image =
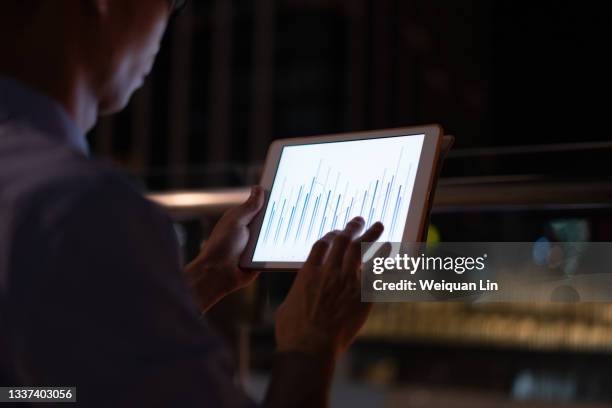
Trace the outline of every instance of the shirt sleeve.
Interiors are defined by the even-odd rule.
[[[18,234],[15,258],[18,265],[17,270],[25,272],[13,282],[13,311],[11,320],[17,343],[15,355],[17,370],[26,385],[77,386],[77,399],[83,406],[236,407],[253,406],[251,402],[233,381],[233,364],[227,350],[202,320],[183,279],[176,238],[170,222],[161,210],[122,183],[106,182],[89,189],[68,207],[62,209],[62,216],[51,223],[43,217],[30,217]]]

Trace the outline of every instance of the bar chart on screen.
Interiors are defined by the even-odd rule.
[[[283,149],[252,260],[301,262],[305,260],[314,242],[330,231],[343,228],[354,216],[362,216],[368,228],[378,220],[386,226],[380,240],[395,242],[401,241],[423,142],[424,135],[413,135],[382,138],[287,146]]]

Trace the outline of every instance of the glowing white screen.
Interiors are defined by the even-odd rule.
[[[378,221],[384,222],[385,230],[380,240],[394,242],[401,241],[407,217],[425,135],[404,136],[288,146],[283,148],[253,257],[254,262],[304,262],[314,242],[329,231],[342,228],[352,217],[361,216],[366,220],[366,228]]]

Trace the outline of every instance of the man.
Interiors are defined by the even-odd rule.
[[[252,406],[252,402],[234,385],[224,349],[199,316],[226,294],[251,283],[257,274],[239,269],[238,260],[248,238],[247,226],[263,204],[263,193],[257,186],[244,204],[227,212],[217,224],[200,255],[182,271],[172,226],[164,212],[138,194],[116,171],[87,158],[86,134],[94,125],[99,115],[120,111],[149,73],[175,2],[167,0],[4,0],[0,17],[0,289],[0,386],[77,386],[77,400],[83,406],[127,406],[233,407]],[[335,359],[348,347],[367,316],[370,306],[359,301],[360,243],[377,240],[383,229],[379,222],[359,237],[364,221],[356,217],[343,231],[330,233],[316,243],[276,317],[277,357],[264,406],[311,407],[325,406]]]

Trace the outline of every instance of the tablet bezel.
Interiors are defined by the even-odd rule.
[[[410,205],[402,237],[402,242],[419,242],[423,235],[429,208],[430,193],[434,182],[443,133],[442,128],[436,124],[410,127],[317,136],[280,139],[274,141],[269,147],[260,183],[265,193],[265,201],[262,209],[249,226],[250,238],[240,260],[240,267],[246,269],[288,271],[298,270],[304,262],[256,262],[252,261],[256,244],[258,240],[273,184],[283,149],[286,146],[369,139],[417,135],[425,134]]]

